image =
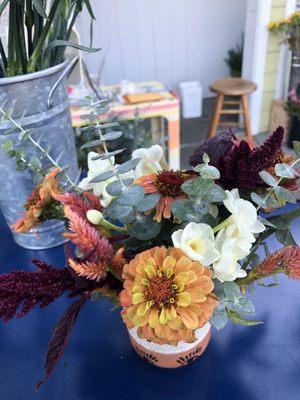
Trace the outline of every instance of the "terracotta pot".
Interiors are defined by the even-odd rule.
[[[137,327],[129,330],[130,339],[133,347],[140,357],[153,365],[164,368],[176,368],[190,364],[198,358],[205,350],[210,340],[211,334],[211,328],[208,322],[203,328],[196,330],[196,341],[192,343],[179,342],[178,346],[168,345],[161,345],[139,338],[137,334]]]

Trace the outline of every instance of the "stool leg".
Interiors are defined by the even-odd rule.
[[[243,109],[244,111],[244,116],[245,128],[246,136],[248,140],[249,144],[253,145],[254,143],[253,138],[251,132],[251,125],[250,120],[249,107],[248,96],[246,95],[242,95],[241,97]]]
[[[209,133],[209,137],[213,137],[216,133],[216,130],[219,123],[220,117],[220,112],[223,106],[224,96],[224,95],[219,94],[217,97],[216,104],[213,117],[211,123]]]

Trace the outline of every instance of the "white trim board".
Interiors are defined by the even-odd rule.
[[[254,136],[259,133],[262,99],[263,95],[265,70],[268,42],[268,37],[269,33],[267,28],[270,18],[272,0],[247,0],[247,8],[245,32],[245,36],[243,60],[243,78],[251,80],[256,83],[258,88],[250,97],[250,113],[252,132]]]
[[[279,61],[277,78],[275,96],[276,99],[282,99],[286,98],[287,93],[288,89],[288,77],[286,72],[290,70],[291,62],[291,52],[286,44],[282,44],[280,47],[280,56]],[[293,13],[296,9],[297,5],[297,0],[286,0],[285,17],[287,17]]]

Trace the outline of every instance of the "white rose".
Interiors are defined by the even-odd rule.
[[[240,260],[247,256],[250,252],[251,247],[251,243],[242,238],[232,237],[228,236],[227,228],[220,230],[217,236],[216,241],[216,248],[220,254],[220,258],[213,264],[213,276],[223,282],[226,281],[234,281],[235,279],[245,277],[247,274],[245,270],[243,270],[238,262]]]
[[[175,247],[182,249],[185,254],[192,260],[199,262],[205,266],[209,266],[219,258],[219,254],[214,245],[214,236],[212,228],[208,225],[203,223],[198,223],[190,222],[184,229],[180,229],[176,231],[172,234],[172,240]]]
[[[227,199],[222,202],[231,214],[230,222],[227,226],[226,232],[228,237],[241,237],[252,243],[255,241],[254,233],[259,233],[265,230],[265,226],[258,220],[257,213],[256,209],[251,202],[245,200],[240,198],[239,195],[238,189],[234,189],[230,191],[226,189]]]
[[[132,154],[132,158],[141,158],[140,162],[137,165],[135,169],[135,178],[137,179],[144,175],[161,171],[162,169],[160,163],[163,158],[163,150],[161,146],[157,145],[154,145],[149,148],[142,148],[134,150]]]

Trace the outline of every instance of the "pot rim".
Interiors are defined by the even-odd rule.
[[[52,67],[47,68],[36,72],[13,76],[11,77],[0,78],[0,87],[6,85],[33,80],[36,79],[42,78],[42,77],[51,75],[64,69],[69,62],[69,60],[68,59],[63,62]]]
[[[208,322],[201,328],[196,329],[196,338],[195,342],[189,343],[184,342],[180,341],[178,346],[166,344],[162,345],[153,342],[147,341],[149,340],[139,338],[137,334],[137,328],[132,328],[128,330],[131,339],[132,339],[140,346],[144,348],[148,351],[162,355],[179,354],[189,351],[195,347],[201,342],[209,335],[211,330],[211,326],[209,322]]]

